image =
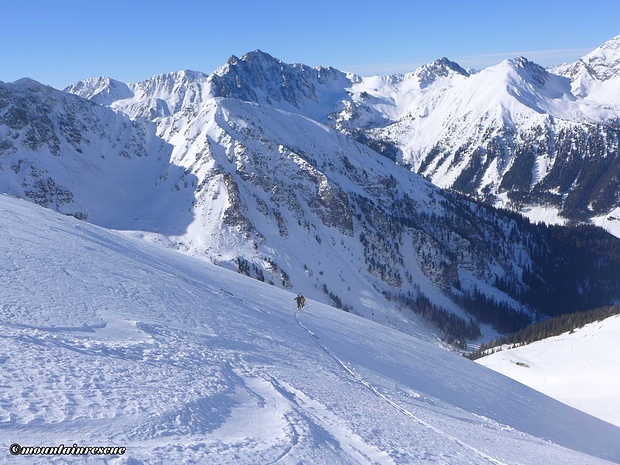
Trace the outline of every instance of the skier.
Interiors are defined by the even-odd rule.
[[[297,305],[297,309],[300,310],[305,306],[305,299],[303,295],[299,293],[295,299]]]

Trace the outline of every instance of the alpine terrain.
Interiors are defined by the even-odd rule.
[[[620,297],[620,242],[600,231],[587,229],[568,230],[532,225],[519,216],[494,209],[438,187],[378,152],[385,146],[372,138],[380,125],[385,132],[406,120],[399,115],[433,95],[447,95],[457,81],[472,87],[485,72],[473,75],[444,59],[406,76],[362,78],[330,68],[289,65],[259,50],[230,61],[210,75],[189,71],[173,72],[130,85],[102,77],[80,82],[61,92],[27,79],[0,86],[0,190],[108,228],[130,231],[136,236],[176,248],[281,288],[292,290],[410,333],[420,327],[436,328],[443,338],[460,345],[479,336],[518,329],[544,315],[591,308],[612,303]],[[498,69],[515,69],[513,77],[531,78],[536,73],[555,82],[565,82],[523,59],[502,64]],[[601,106],[575,103],[585,116]],[[541,100],[557,96],[540,84]]]
[[[259,49],[231,59],[211,74],[186,70],[155,76],[134,84],[103,77],[87,79],[60,91],[28,78],[0,85],[0,317],[0,462],[15,463],[66,463],[71,452],[91,447],[70,461],[133,465],[145,463],[336,464],[620,464],[620,432],[615,415],[603,416],[600,404],[570,397],[585,385],[566,387],[575,374],[597,385],[618,365],[611,359],[617,319],[560,337],[583,352],[562,359],[550,342],[474,363],[457,352],[556,316],[620,303],[619,35],[577,62],[547,70],[521,56],[476,72],[443,57],[406,75],[362,77],[330,68],[285,63]],[[555,400],[479,364],[529,373],[531,385],[561,400]],[[305,295],[307,307],[295,312],[296,294]],[[615,398],[611,388],[591,392]],[[550,368],[544,354],[555,354]],[[562,387],[547,389],[550,379]]]
[[[620,237],[620,166],[618,141],[620,128],[620,35],[574,63],[547,70],[523,57],[512,59],[478,72],[469,72],[447,59],[441,59],[408,75],[367,80],[355,87],[360,97],[352,110],[339,115],[342,125],[388,157],[423,175],[438,185],[454,189],[491,204],[520,211],[534,220],[555,223],[594,222]],[[383,118],[368,120],[368,112],[377,109]]]
[[[3,291],[0,328],[0,462],[21,464],[52,463],[168,464],[172,463],[311,464],[565,464],[600,465],[620,462],[619,428],[574,409],[440,347],[435,342],[408,335],[311,300],[302,312],[295,312],[292,293],[187,256],[1,194],[0,211],[1,287]]]
[[[557,336],[552,337],[526,345],[508,349],[504,347],[492,354],[476,360],[481,364],[501,373],[565,403],[620,427],[620,405],[617,401],[617,389],[620,373],[616,368],[616,354],[620,332],[620,316],[616,315]]]

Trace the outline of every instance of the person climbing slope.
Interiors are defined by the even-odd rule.
[[[297,305],[297,309],[300,310],[304,308],[305,304],[305,298],[300,292],[295,299]]]

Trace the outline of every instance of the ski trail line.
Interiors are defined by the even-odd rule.
[[[298,325],[305,330],[320,348],[327,354],[357,381],[395,409],[405,415],[427,428],[449,440],[466,449],[469,450],[483,459],[495,465],[508,465],[476,448],[468,444],[444,431],[432,425],[414,414],[383,394],[374,386],[364,379],[344,362],[335,355],[326,347],[320,343],[318,337],[302,323],[299,318],[299,311],[295,311],[295,317]]]

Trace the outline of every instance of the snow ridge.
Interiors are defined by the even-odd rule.
[[[144,90],[137,99],[117,100],[108,104],[133,116],[154,120],[180,111],[194,112],[197,101],[217,97],[233,98],[302,115],[350,135],[391,159],[425,176],[441,187],[454,189],[483,201],[527,214],[544,209],[560,221],[595,221],[613,233],[618,230],[612,211],[620,206],[616,194],[620,181],[616,175],[606,183],[596,180],[617,172],[620,107],[619,41],[617,36],[574,63],[546,70],[524,57],[517,57],[475,73],[471,73],[444,57],[404,75],[361,77],[324,67],[313,68],[300,64],[287,64],[258,49],[239,58],[232,56],[227,63],[209,76],[200,76],[189,99],[174,97],[175,93],[184,94],[181,88],[168,88],[165,96]],[[83,84],[67,90],[79,93]],[[535,221],[550,215],[532,216]]]

